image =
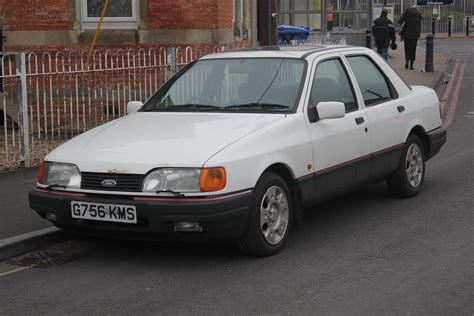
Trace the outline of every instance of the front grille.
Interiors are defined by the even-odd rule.
[[[117,191],[136,192],[140,192],[142,187],[142,182],[145,176],[134,174],[116,174],[100,173],[82,172],[81,175],[82,179],[81,184],[81,189],[96,190]],[[117,184],[114,186],[105,186],[101,184],[105,180],[114,180]]]

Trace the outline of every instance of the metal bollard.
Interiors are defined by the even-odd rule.
[[[432,18],[432,35],[435,36],[436,20],[436,18]]]
[[[470,34],[470,18],[468,15],[466,18],[466,36],[469,36]]]
[[[366,47],[368,48],[372,48],[372,35],[371,30],[366,30]]]
[[[431,34],[427,34],[426,41],[426,51],[425,68],[425,72],[433,72],[434,70],[434,36]]]
[[[452,35],[452,17],[450,17],[452,16],[448,17],[448,37],[451,37]]]

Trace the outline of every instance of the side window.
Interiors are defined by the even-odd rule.
[[[362,93],[363,98],[366,106],[368,106],[383,102],[391,99],[394,94],[389,84],[387,79],[368,57],[364,56],[354,56],[346,58],[355,76]]]
[[[311,101],[313,105],[317,105],[320,102],[325,102],[332,101],[345,103],[346,112],[356,111],[358,107],[351,84],[340,60],[338,59],[332,59],[319,63],[316,69],[311,91]]]

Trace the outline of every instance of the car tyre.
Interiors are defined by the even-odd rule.
[[[403,148],[399,165],[395,172],[388,177],[387,177],[386,181],[389,192],[394,196],[407,198],[416,196],[421,190],[423,186],[425,173],[425,158],[424,149],[419,137],[416,135],[410,134]]]
[[[257,256],[270,256],[276,254],[282,250],[285,244],[292,225],[293,211],[293,203],[291,194],[287,184],[283,178],[277,174],[272,172],[266,172],[260,178],[255,188],[253,201],[250,206],[249,218],[239,241],[239,247],[245,254]]]

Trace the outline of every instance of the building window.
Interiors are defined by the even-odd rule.
[[[280,0],[279,5],[280,20],[281,24],[293,25],[298,26],[309,26],[311,30],[321,30],[321,6],[322,0]]]
[[[323,23],[327,23],[327,31],[349,32],[365,30],[369,27],[368,18],[368,8],[369,0],[279,0],[279,16],[282,24],[288,24],[298,26],[309,26],[312,31],[319,31],[323,29]],[[380,2],[383,0],[372,0]],[[322,16],[324,10],[326,15]]]
[[[351,32],[365,30],[369,27],[368,20],[368,0],[328,0],[327,15],[327,27],[328,31],[345,32]]]
[[[109,0],[108,8],[104,17],[102,26],[103,28],[120,29],[129,29],[131,28],[136,29],[138,26],[138,0]],[[100,18],[105,2],[105,0],[79,0],[81,5],[80,9],[81,11],[81,22],[83,28],[86,29],[95,28]]]

